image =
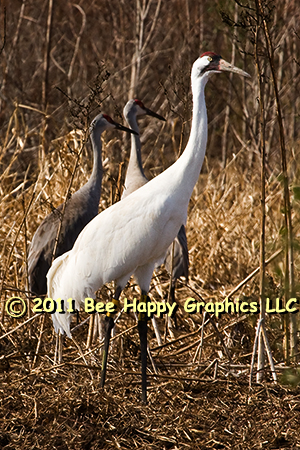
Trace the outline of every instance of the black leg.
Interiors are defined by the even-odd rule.
[[[170,292],[170,302],[172,306],[176,301],[175,297],[176,279],[173,281],[172,279],[172,282]],[[175,314],[174,313],[173,318],[175,326],[175,329],[177,329],[177,315]],[[177,307],[176,305],[175,312]]]

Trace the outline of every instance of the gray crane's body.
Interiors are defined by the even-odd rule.
[[[98,208],[100,197],[100,188],[99,195],[80,190],[75,193],[67,202],[63,216],[62,217],[63,203],[45,218],[37,230],[33,238],[30,248],[28,259],[29,287],[32,292],[36,295],[46,295],[47,291],[47,286],[46,275],[51,265],[54,248],[61,219],[62,223],[54,259],[68,251],[72,248],[80,232],[98,213]]]
[[[177,279],[183,276],[188,283],[189,269],[189,260],[187,239],[186,234],[185,227],[186,226],[182,225],[172,245],[168,248],[164,262],[167,271],[170,275],[172,272],[172,279],[170,293],[170,297],[173,302],[175,299],[175,287]],[[173,263],[172,260],[172,254],[173,256]],[[174,244],[174,250],[172,249]]]
[[[47,294],[47,284],[46,275],[54,259],[68,251],[72,248],[78,236],[85,226],[98,214],[98,210],[101,192],[102,176],[102,156],[101,133],[107,129],[115,128],[131,132],[132,131],[116,123],[107,115],[99,114],[92,122],[90,128],[90,135],[93,151],[93,168],[91,176],[87,183],[79,190],[73,194],[71,198],[67,201],[63,212],[63,203],[48,215],[39,226],[35,233],[29,250],[28,261],[29,286],[31,291],[36,295],[42,296]],[[54,247],[61,221],[61,226],[55,253],[53,258]]]
[[[188,281],[189,269],[189,261],[187,239],[184,225],[182,225],[174,242],[174,250],[173,247],[173,243],[168,249],[164,262],[166,268],[170,275],[172,271],[172,280],[170,292],[172,301],[175,301],[175,288],[176,280],[182,276]],[[131,138],[131,148],[130,157],[125,179],[125,188],[121,199],[128,197],[127,196],[148,182],[148,180],[144,173],[142,165],[140,135],[133,135]],[[126,120],[130,128],[138,132],[137,117],[144,115],[149,115],[165,120],[145,107],[141,101],[132,99],[128,101],[124,108],[123,113]],[[172,262],[172,254],[173,256],[173,265]]]

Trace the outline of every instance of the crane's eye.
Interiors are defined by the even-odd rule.
[[[208,58],[207,58],[210,63],[212,61],[212,57],[208,56]]]

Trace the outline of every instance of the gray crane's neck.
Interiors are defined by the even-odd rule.
[[[90,137],[92,145],[93,155],[93,166],[92,173],[87,183],[83,186],[82,190],[90,192],[89,193],[98,206],[100,200],[102,180],[103,171],[102,164],[102,153],[101,130],[94,129],[91,133]]]
[[[130,157],[125,179],[125,187],[128,188],[130,182],[139,178],[141,179],[141,185],[145,183],[146,178],[142,166],[140,137],[138,133],[138,135],[131,134],[131,146]],[[138,129],[137,119],[135,114],[128,114],[125,118],[130,128],[139,133],[139,127]]]

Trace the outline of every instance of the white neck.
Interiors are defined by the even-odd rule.
[[[193,110],[192,125],[190,135],[186,148],[180,157],[166,172],[168,172],[169,185],[178,195],[178,199],[179,203],[188,205],[192,192],[197,181],[201,170],[206,150],[207,138],[207,115],[204,91],[208,76],[196,77],[192,75]]]

